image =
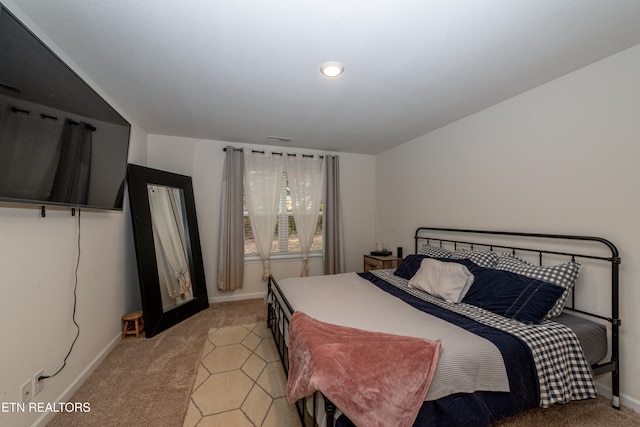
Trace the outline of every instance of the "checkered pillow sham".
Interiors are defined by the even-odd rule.
[[[500,257],[498,253],[489,251],[478,251],[466,250],[463,249],[452,252],[449,258],[456,259],[468,259],[478,265],[484,267],[490,268],[494,268],[497,264]]]
[[[499,258],[499,253],[488,251],[477,251],[462,249],[451,251],[438,247],[425,244],[422,247],[421,253],[430,257],[437,258],[464,259],[468,259],[478,265],[483,267],[494,268]]]
[[[536,266],[525,261],[510,254],[502,254],[499,259],[495,267],[496,269],[508,271],[553,284],[563,287],[565,290],[556,303],[546,316],[547,319],[559,316],[564,308],[565,304],[579,274],[580,263],[572,261],[562,264],[550,266]]]
[[[431,246],[426,244],[422,246],[421,254],[426,255],[433,258],[449,258],[452,252],[448,250],[439,247]]]

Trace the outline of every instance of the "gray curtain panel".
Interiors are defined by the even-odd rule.
[[[18,110],[13,111],[7,104],[4,108],[0,108],[0,193],[6,197],[19,199],[48,200],[50,196],[53,180],[57,171],[63,125],[61,121],[42,119],[40,115],[28,111]],[[14,144],[19,140],[21,144]]]
[[[345,270],[345,262],[343,232],[343,222],[341,206],[340,186],[339,177],[339,157],[334,155],[325,155],[325,180],[323,200],[323,207],[324,255],[323,259],[324,263],[324,274],[332,274],[343,273]]]
[[[243,287],[244,257],[243,201],[244,153],[228,145],[226,153],[223,175],[220,224],[219,235],[217,287],[223,291],[230,291]]]
[[[58,202],[86,204],[88,200],[88,192],[90,182],[92,149],[92,133],[95,129],[89,124],[82,122],[78,123],[68,118],[64,125],[61,140],[60,156],[49,200]]]

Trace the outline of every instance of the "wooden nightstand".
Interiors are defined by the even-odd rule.
[[[402,262],[402,258],[398,258],[394,256],[382,256],[364,255],[364,271],[366,272],[371,270],[382,269],[394,269],[398,267]]]

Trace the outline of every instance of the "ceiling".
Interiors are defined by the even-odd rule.
[[[290,147],[367,154],[377,154],[629,47],[640,43],[640,0],[326,0],[320,1],[280,0],[120,0],[98,1],[76,0],[14,0],[5,6],[19,8],[121,108],[148,133],[268,145],[268,136],[291,137]],[[319,67],[326,61],[340,61],[346,69],[341,77],[332,79],[321,76]]]

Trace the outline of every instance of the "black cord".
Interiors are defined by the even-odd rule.
[[[81,214],[81,209],[78,209],[78,213],[77,217],[78,221],[77,246],[77,257],[75,269],[75,280],[73,296],[74,295],[73,307],[72,320],[77,330],[76,335],[64,359],[61,367],[52,375],[43,375],[38,377],[38,381],[54,377],[60,373],[64,368],[66,366],[67,360],[79,337],[80,331],[80,327],[76,320],[77,295],[78,279],[78,273],[80,261],[81,249],[80,240],[81,234],[81,224],[80,220]]]

